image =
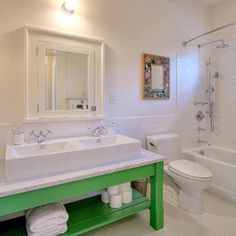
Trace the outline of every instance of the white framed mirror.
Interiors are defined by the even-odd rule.
[[[31,27],[25,27],[26,43],[26,57],[27,61],[26,74],[26,98],[25,121],[41,120],[64,119],[72,118],[75,119],[98,119],[104,117],[103,110],[103,87],[105,64],[104,66],[105,48],[105,44],[103,40],[92,39],[48,30]]]
[[[48,42],[43,42],[39,41],[39,93],[41,94],[40,105],[41,109],[39,111],[40,115],[50,115],[70,113],[85,114],[91,112],[93,104],[95,104],[94,91],[94,56],[95,52],[91,49],[52,43]]]
[[[89,70],[90,72],[89,64],[94,61],[91,59],[91,55],[87,54],[59,50],[50,48],[51,49],[46,48],[44,58],[45,65],[43,69],[44,71],[44,78],[41,80],[46,84],[44,85],[45,89],[44,91],[45,109],[46,111],[67,110],[89,110],[88,102],[92,100],[89,89],[89,85],[92,80],[89,76]]]

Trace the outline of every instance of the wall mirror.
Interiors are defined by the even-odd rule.
[[[103,118],[103,94],[104,66],[105,45],[103,40],[99,40],[72,35],[41,29],[30,27],[26,27],[26,46],[27,65],[26,88],[26,106],[25,119],[28,120],[44,118],[72,117],[85,118]]]
[[[39,82],[41,90],[39,91],[42,97],[41,101],[43,110],[48,113],[50,111],[58,112],[59,111],[78,111],[88,112],[95,103],[93,95],[94,91],[94,52],[92,49],[53,43],[39,41]]]
[[[154,55],[147,54],[143,54],[142,57],[142,72],[143,94],[143,99],[148,100],[156,100],[169,99],[170,95],[170,59],[167,57],[158,56]]]
[[[88,75],[89,67],[88,65],[89,61],[89,54],[85,54],[65,51],[61,51],[53,49],[46,49],[45,52],[45,79],[44,77],[45,83],[45,110],[53,111],[54,110],[88,110],[88,95],[89,91],[88,86],[89,79]]]

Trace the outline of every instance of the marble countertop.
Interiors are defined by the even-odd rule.
[[[162,156],[142,149],[141,154],[137,159],[111,164],[94,168],[83,170],[68,172],[61,174],[57,175],[49,176],[42,178],[33,179],[25,181],[13,182],[5,182],[2,173],[0,176],[0,197],[8,196],[20,193],[34,190],[52,186],[92,177],[107,174],[114,172],[146,165],[156,163],[164,160],[165,158]]]

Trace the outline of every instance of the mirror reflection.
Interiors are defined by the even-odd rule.
[[[164,73],[163,66],[159,65],[152,64],[152,89],[163,89],[163,77]]]
[[[46,66],[45,75],[45,110],[53,111],[58,110],[88,110],[88,55],[73,52],[69,52],[47,49],[45,57],[45,68]]]

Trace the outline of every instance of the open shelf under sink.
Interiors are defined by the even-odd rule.
[[[133,199],[132,203],[128,204],[123,204],[122,208],[114,209],[109,207],[109,204],[102,203],[99,196],[92,197],[87,199],[65,205],[69,214],[68,231],[62,236],[74,236],[82,234],[108,224],[129,216],[139,212],[150,207],[150,201],[140,193],[133,189]],[[0,236],[25,236],[27,235],[25,227],[25,217],[19,217],[19,218],[7,221],[0,223]]]

